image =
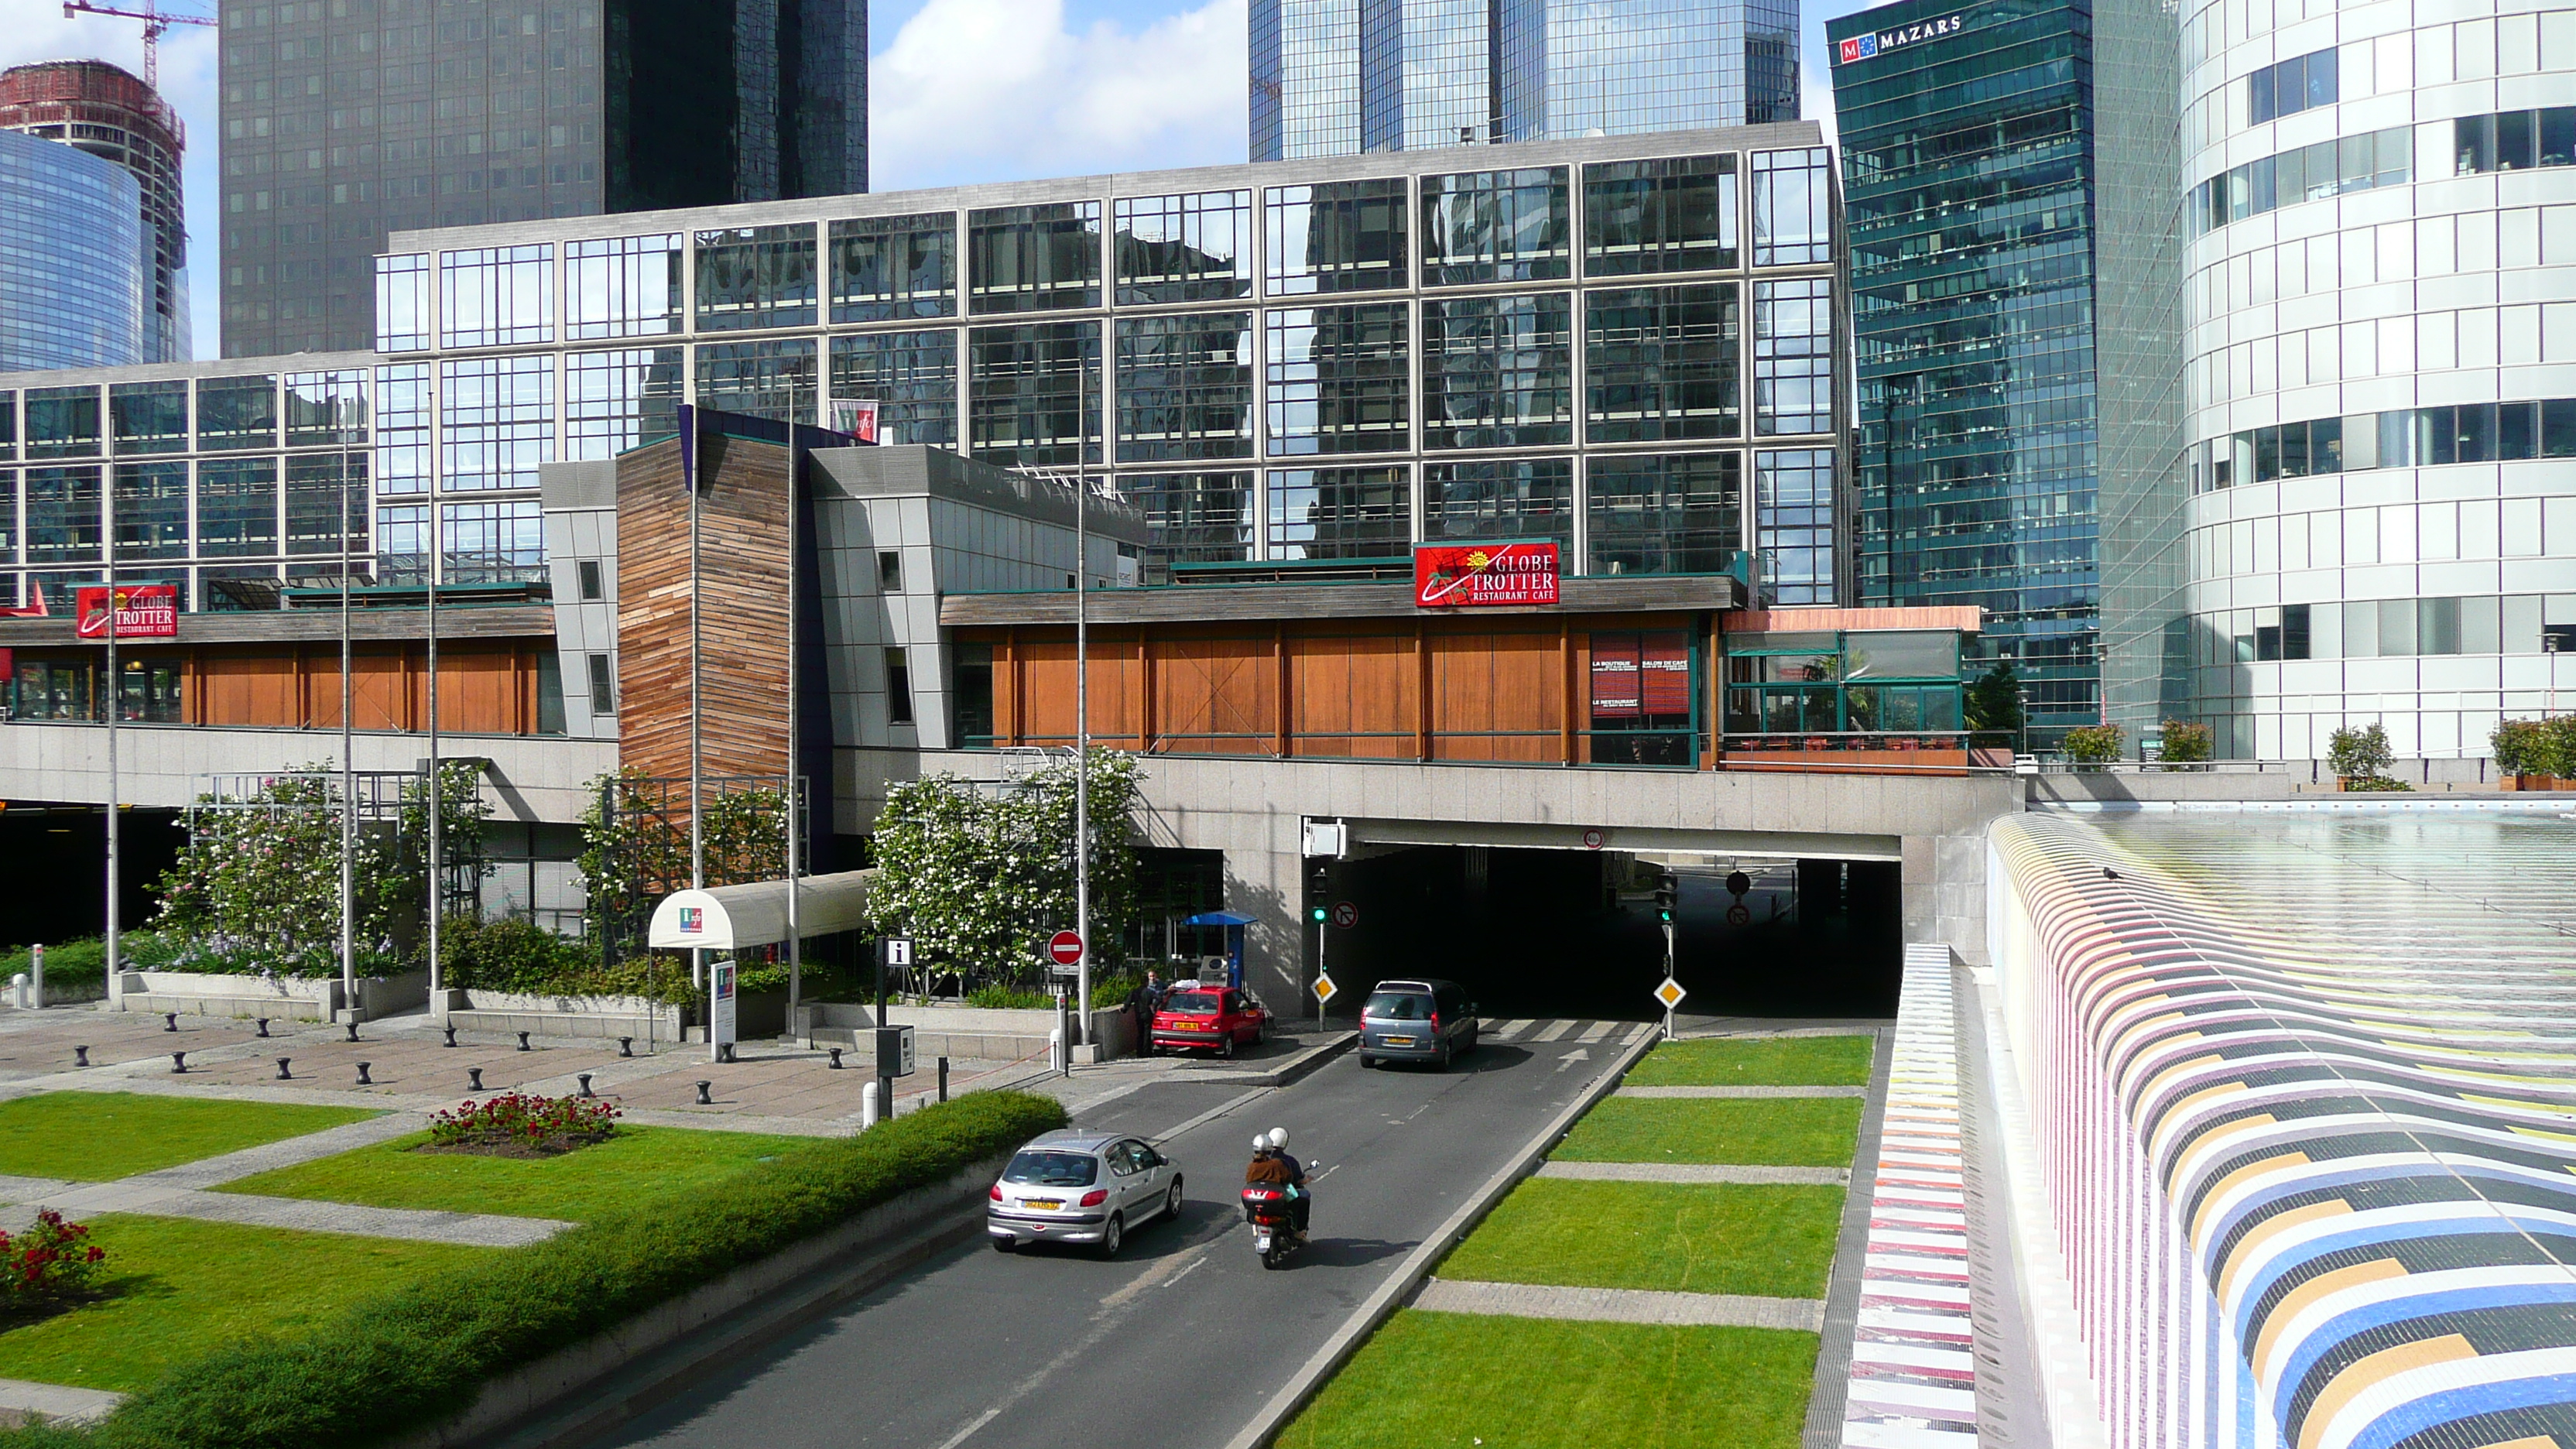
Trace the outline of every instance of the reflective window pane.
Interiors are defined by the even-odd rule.
[[[376,351],[387,352],[422,350],[432,346],[431,268],[428,254],[403,254],[376,257],[375,321],[376,325]]]
[[[1101,205],[1093,201],[978,210],[969,214],[970,311],[982,314],[1099,306]]]
[[[973,456],[1009,466],[1063,466],[1100,461],[1100,328],[1094,320],[973,329],[969,343],[969,449]]]
[[[0,460],[16,457],[18,441],[18,394],[13,390],[0,390]]]
[[[565,458],[577,460],[605,460],[647,442],[672,435],[677,429],[676,407],[683,397],[683,354],[678,346],[565,354]]]
[[[440,509],[442,576],[446,581],[467,583],[543,581],[544,573],[540,511],[536,501],[443,504]]]
[[[101,452],[99,392],[94,386],[28,389],[25,394],[25,457],[32,459],[95,457]]]
[[[1570,211],[1567,175],[1563,168],[1518,169],[1423,177],[1424,286],[1563,278],[1570,275]]]
[[[572,340],[673,334],[682,330],[684,260],[680,234],[668,234],[569,242],[565,244],[566,336]]]
[[[1835,602],[1833,477],[1833,452],[1829,449],[1767,450],[1757,454],[1757,548],[1761,557],[1761,573],[1772,601],[1784,605],[1829,605]]]
[[[1118,460],[1124,462],[1249,457],[1252,451],[1253,353],[1251,313],[1233,312],[1126,318],[1117,322]]]
[[[772,421],[811,425],[816,422],[817,375],[816,342],[811,337],[756,342],[702,345],[696,350],[697,403],[703,407],[763,417]]]
[[[238,451],[277,447],[279,425],[276,375],[202,379],[198,385],[198,440],[201,451]]]
[[[1423,478],[1425,540],[1464,539],[1495,541],[1546,539],[1570,545],[1573,527],[1573,462],[1566,457],[1529,460],[1493,460],[1425,464]]]
[[[1824,148],[1753,153],[1752,166],[1754,266],[1825,263],[1831,260],[1831,152]]]
[[[1730,437],[1741,436],[1740,305],[1737,283],[1594,291],[1585,294],[1587,437],[1593,443]]]
[[[422,363],[377,368],[376,471],[379,492],[391,494],[422,493],[430,488],[431,467],[429,443],[432,401],[430,365]]]
[[[1594,455],[1587,463],[1589,573],[1597,575],[1723,573],[1744,546],[1742,454],[1727,452],[1677,455]]]
[[[837,400],[876,401],[879,405],[879,441],[888,444],[923,444],[954,449],[957,441],[957,334],[950,330],[835,336],[831,341],[830,396]]]
[[[188,382],[183,380],[110,384],[109,409],[114,451],[120,456],[188,451]]]
[[[101,559],[101,470],[97,465],[29,468],[24,474],[27,532],[26,559],[31,564],[97,562]]]
[[[1250,296],[1252,289],[1251,192],[1238,190],[1116,200],[1114,204],[1113,256],[1118,305],[1220,300]]]
[[[553,458],[552,356],[540,355],[442,363],[440,455],[441,491],[536,487],[538,465]]]
[[[334,452],[290,456],[286,461],[284,493],[288,555],[355,555],[367,558],[369,502],[366,455],[345,454],[346,470],[342,470],[343,455]]]
[[[1755,401],[1757,433],[1766,436],[1828,432],[1831,428],[1832,386],[1831,372],[1832,322],[1830,281],[1821,277],[1755,284]]]
[[[198,550],[205,557],[261,557],[278,555],[280,538],[278,460],[268,457],[209,459],[198,465]]]
[[[1739,265],[1736,156],[1726,154],[1592,164],[1583,169],[1587,276],[1599,277],[1728,268]]]
[[[1272,310],[1267,315],[1266,407],[1269,451],[1273,457],[1400,450],[1409,447],[1411,351],[1407,345],[1409,308],[1400,301]]]
[[[189,555],[189,468],[182,460],[117,464],[113,472],[112,524],[115,538],[115,555],[118,561],[185,558]]]
[[[1424,304],[1424,446],[1428,448],[1503,447],[1571,443],[1572,375],[1569,296],[1560,293],[1443,299]]]
[[[429,541],[429,506],[422,504],[380,507],[376,514],[376,544],[379,581],[390,583],[426,583],[431,545]]]
[[[1366,468],[1272,469],[1268,475],[1269,558],[1290,560],[1403,557],[1410,549],[1411,537],[1409,469],[1395,466]]]
[[[1408,284],[1406,183],[1399,177],[1273,188],[1266,191],[1268,293],[1281,296],[1397,288]]]
[[[440,260],[441,346],[474,347],[546,342],[552,339],[552,247],[546,244],[442,252]]]
[[[828,223],[833,322],[864,322],[908,318],[946,317],[956,315],[957,225],[953,212],[929,213],[841,220]]]
[[[1196,472],[1172,474],[1123,474],[1118,483],[1125,498],[1143,511],[1154,536],[1144,555],[1144,580],[1150,584],[1170,583],[1172,563],[1241,561],[1250,557],[1253,543],[1252,474],[1245,472]]]
[[[699,330],[748,330],[816,324],[816,228],[802,224],[699,231],[696,235],[696,325]]]
[[[368,425],[364,369],[291,373],[285,377],[285,414],[287,447],[366,443]]]

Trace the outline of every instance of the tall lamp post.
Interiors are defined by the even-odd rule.
[[[107,799],[104,825],[105,871],[104,971],[112,1002],[122,1007],[121,960],[119,773],[118,717],[121,712],[121,679],[117,643],[117,599],[114,502],[114,467],[101,469],[102,540],[106,589],[105,647],[105,704],[107,771]]]
[[[339,665],[341,689],[341,811],[339,891],[342,1005],[355,1021],[354,960],[354,861],[355,827],[354,768],[354,692],[351,629],[351,560],[347,522],[346,482],[348,471],[348,448],[344,434],[339,449],[338,485],[342,495],[337,505],[341,544],[339,552]]]

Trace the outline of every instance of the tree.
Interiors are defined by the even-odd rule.
[[[2118,760],[2122,753],[2124,737],[2120,726],[2106,722],[2094,725],[2077,727],[2067,731],[2060,745],[2069,759],[2080,767],[2092,768],[2107,765]]]
[[[2328,752],[2330,767],[2339,779],[2349,781],[2366,781],[2382,779],[2392,760],[2391,748],[2383,726],[2375,723],[2366,726],[2339,728],[2330,735]]]
[[[2213,758],[2214,736],[2211,727],[2206,724],[2177,719],[2163,721],[2159,757],[2168,766],[2209,762]]]
[[[871,841],[878,872],[869,892],[868,917],[879,930],[906,929],[923,960],[946,963],[977,983],[1014,983],[1035,978],[1039,942],[1075,921],[1075,767],[1063,760],[998,789],[948,774],[905,782],[891,790]],[[1114,960],[1116,942],[1134,914],[1136,856],[1131,842],[1139,776],[1135,759],[1125,754],[1094,750],[1090,765],[1092,956],[1096,964]]]
[[[1966,725],[1971,731],[2019,733],[2025,723],[2020,693],[2021,686],[2011,659],[1998,659],[1986,673],[1970,683],[1966,690],[1965,707]]]

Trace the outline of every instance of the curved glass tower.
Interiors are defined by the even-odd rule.
[[[149,360],[151,270],[139,182],[124,168],[63,143],[0,127],[0,373],[27,370],[127,365]]]

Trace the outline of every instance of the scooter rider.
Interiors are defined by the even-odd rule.
[[[1292,1229],[1298,1241],[1306,1242],[1311,1209],[1311,1193],[1307,1186],[1302,1164],[1285,1150],[1290,1136],[1286,1128],[1274,1128],[1253,1138],[1254,1154],[1246,1173],[1246,1183],[1276,1185],[1287,1189],[1290,1199]]]

